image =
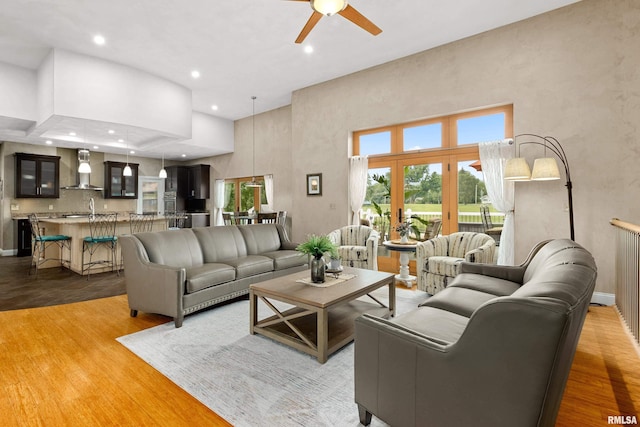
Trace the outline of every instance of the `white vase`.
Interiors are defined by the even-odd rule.
[[[400,242],[403,243],[408,243],[408,236],[406,235],[402,235],[401,238]]]

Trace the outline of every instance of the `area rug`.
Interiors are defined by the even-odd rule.
[[[357,406],[354,402],[353,342],[331,356],[325,364],[319,364],[315,358],[262,336],[249,334],[249,301],[243,300],[186,317],[182,327],[176,329],[171,322],[116,339],[122,344],[205,405],[236,426],[358,426],[359,422]],[[428,297],[425,292],[397,289],[396,298],[397,314],[407,313]],[[385,287],[372,293],[378,299],[386,303],[388,292]],[[268,315],[267,308],[260,306],[260,317]],[[386,426],[374,417],[373,426]]]

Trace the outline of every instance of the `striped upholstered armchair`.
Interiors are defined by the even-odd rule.
[[[341,259],[341,265],[346,266],[374,270],[378,270],[377,263],[377,254],[379,235],[377,231],[370,227],[362,225],[351,225],[335,230],[328,234],[329,239],[338,246],[338,252]]]
[[[494,263],[494,257],[496,245],[494,239],[487,234],[471,232],[457,232],[449,235],[437,237],[417,244],[416,252],[417,285],[419,289],[427,292],[432,295],[444,289],[447,285],[459,272],[459,264],[463,261],[478,263]]]

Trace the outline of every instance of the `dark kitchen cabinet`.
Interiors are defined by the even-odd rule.
[[[25,153],[16,153],[16,198],[59,198],[59,172],[60,156],[55,156],[37,155]]]
[[[188,191],[186,197],[188,198],[203,199],[208,199],[210,196],[210,165],[196,165],[188,167]]]
[[[187,190],[188,172],[186,166],[169,166],[164,168],[167,172],[167,177],[165,180],[165,191],[170,192],[176,192],[176,194],[186,194]]]
[[[31,245],[32,241],[32,235],[30,223],[28,219],[17,219],[17,237],[18,241],[17,256],[19,257],[30,256],[32,253],[32,249]]]
[[[104,183],[105,193],[104,198],[127,199],[136,199],[138,194],[138,164],[128,163],[132,170],[132,176],[126,176],[123,175],[127,163],[107,161],[104,164],[105,176]]]
[[[174,166],[164,167],[167,172],[167,177],[165,181],[165,192],[175,192],[178,199],[208,199],[210,196],[210,165],[195,165],[193,166]]]

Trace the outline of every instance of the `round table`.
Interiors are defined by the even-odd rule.
[[[384,241],[383,245],[390,250],[400,252],[400,272],[395,277],[396,281],[402,281],[407,287],[411,288],[413,283],[416,279],[416,276],[409,275],[409,256],[410,252],[415,252],[418,241],[408,241],[407,243],[403,243],[399,240],[393,240],[391,241]]]

